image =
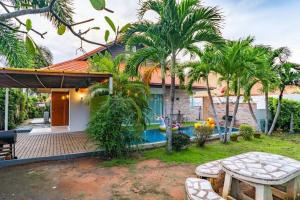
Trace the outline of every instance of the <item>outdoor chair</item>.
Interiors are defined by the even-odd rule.
[[[187,178],[185,184],[186,196],[187,200],[225,200],[215,192],[214,191],[209,181],[203,179],[193,178]]]
[[[200,165],[196,168],[195,172],[198,177],[203,179],[207,179],[212,185],[215,191],[221,191],[223,186],[224,180],[224,172],[223,174],[221,168],[220,164],[220,160],[215,160],[217,161],[214,161]]]
[[[0,131],[0,159],[4,159],[5,160],[10,159],[14,159],[16,158],[15,153],[15,145],[17,137],[16,131],[10,130],[12,131]]]

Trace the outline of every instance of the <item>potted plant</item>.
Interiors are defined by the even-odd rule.
[[[231,141],[236,142],[238,141],[238,134],[234,133],[232,135],[231,133],[230,139]]]

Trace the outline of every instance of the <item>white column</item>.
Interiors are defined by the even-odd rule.
[[[9,99],[9,90],[10,89],[6,88],[5,101],[5,131],[9,130],[8,129],[8,113]]]
[[[109,77],[109,94],[112,95],[113,93],[113,77]]]

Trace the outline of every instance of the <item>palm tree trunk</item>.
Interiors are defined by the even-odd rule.
[[[268,135],[271,135],[274,130],[276,124],[281,110],[281,105],[283,96],[284,88],[285,87],[283,87],[280,92],[278,102],[276,113],[274,118],[270,129],[268,133]]]
[[[265,94],[265,129],[264,131],[266,135],[268,132],[269,126],[268,128],[269,120],[269,114],[268,99],[269,99],[268,96],[268,91],[266,91]]]
[[[162,60],[161,63],[161,71],[162,87],[162,100],[164,103],[165,99],[166,87],[165,79],[165,75],[166,65],[164,60]],[[166,113],[166,108],[164,104],[163,107],[163,115],[166,115],[167,111]]]
[[[213,101],[212,94],[211,94],[209,82],[208,77],[206,77],[206,82],[208,94],[210,101],[211,107],[213,111],[214,118],[216,122],[217,130],[220,137],[221,140],[221,131],[218,117],[216,109]]]
[[[248,103],[249,110],[252,117],[255,122],[257,129],[256,127],[257,131],[260,131],[260,127],[256,117],[253,110],[252,105],[250,101],[250,100],[246,103]]]
[[[176,62],[176,55],[175,51],[172,51],[172,59],[170,72],[171,74],[171,79],[170,96],[170,103],[171,101],[170,110],[170,115],[169,124],[167,130],[168,142],[167,149],[168,153],[171,153],[172,151],[172,130],[173,118],[174,110],[175,92],[175,71],[174,73]]]
[[[233,115],[230,126],[229,130],[229,134],[230,136],[234,125],[237,113],[239,105],[240,97],[240,81],[238,78],[237,85],[238,83],[237,88],[237,96],[234,109]]]
[[[229,80],[227,80],[226,97],[226,106],[225,121],[225,128],[223,142],[226,143],[227,143],[228,127],[229,110]]]

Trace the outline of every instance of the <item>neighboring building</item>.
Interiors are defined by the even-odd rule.
[[[70,111],[68,116],[65,116],[66,120],[68,117],[73,124],[68,124],[69,120],[61,121],[56,115],[58,109],[62,109],[65,107],[58,107],[52,102],[52,126],[65,126],[69,125],[71,131],[84,131],[89,120],[89,107],[81,102],[80,100],[72,101],[73,96],[77,92],[73,89],[67,90],[51,89],[52,96],[52,100],[64,97],[70,97]],[[170,107],[170,84],[171,82],[170,77],[167,73],[166,82],[166,92],[164,100],[162,94],[161,73],[159,67],[154,73],[150,82],[151,97],[149,103],[152,111],[149,115],[150,123],[158,123],[157,118],[169,113]],[[179,80],[176,78],[176,92],[174,109],[174,113],[178,113],[180,111],[184,116],[186,120],[195,121],[202,117],[201,110],[201,104],[194,102],[193,97],[189,95],[186,91],[180,89]],[[52,65],[43,70],[60,71],[89,72],[89,66],[88,59],[96,54],[102,53],[107,50],[107,48],[101,47],[71,60]],[[112,55],[114,57],[119,54],[125,52],[125,46],[118,44],[114,44],[109,47],[109,51]],[[200,91],[205,91],[206,89],[205,84],[194,84],[193,89],[195,92]],[[79,90],[83,98],[87,94],[88,90]],[[147,67],[142,67],[140,72],[142,75]],[[60,123],[55,123],[57,118]]]

